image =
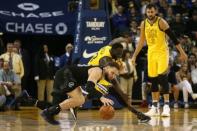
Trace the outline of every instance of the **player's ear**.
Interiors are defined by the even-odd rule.
[[[147,18],[147,14],[146,13],[144,14],[145,18]]]
[[[105,70],[106,70],[110,67],[108,65],[103,68]]]

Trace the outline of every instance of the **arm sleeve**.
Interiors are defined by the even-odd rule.
[[[170,28],[169,28],[165,30],[165,33],[168,35],[175,45],[178,45],[179,43],[179,42],[175,35]]]
[[[101,93],[95,89],[95,83],[91,81],[87,81],[86,87],[86,91],[89,93],[88,96],[89,99],[94,98],[98,98],[102,97],[102,93]]]

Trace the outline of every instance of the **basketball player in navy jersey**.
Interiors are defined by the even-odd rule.
[[[103,86],[100,87],[100,90],[96,90],[95,86],[100,79],[112,80],[113,79],[119,74],[119,65],[115,62],[111,62],[106,65],[106,66],[102,68],[98,66],[71,66],[63,68],[56,73],[56,79],[54,85],[54,93],[61,95],[66,94],[70,97],[69,98],[64,100],[58,104],[50,107],[44,110],[41,115],[45,120],[51,124],[55,125],[60,123],[54,119],[54,116],[58,114],[60,111],[80,106],[85,102],[85,97],[82,93],[81,85],[86,85],[85,91],[88,93],[87,96],[90,99],[95,98],[99,98],[101,102],[105,105],[113,105],[113,101],[110,99],[104,97],[104,93],[107,89]],[[55,95],[53,99],[56,99]]]

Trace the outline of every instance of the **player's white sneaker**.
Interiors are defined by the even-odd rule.
[[[148,123],[152,126],[159,126],[160,124],[160,117],[151,117],[151,119]]]
[[[169,105],[164,105],[163,107],[163,111],[161,115],[161,116],[165,117],[169,117],[170,115],[170,109]]]
[[[158,108],[152,105],[151,109],[147,112],[146,111],[145,115],[150,116],[159,116],[160,114],[160,112]]]
[[[168,127],[170,127],[170,117],[163,117],[161,118],[162,120],[162,125],[167,128]]]

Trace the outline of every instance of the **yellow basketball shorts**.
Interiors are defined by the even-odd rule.
[[[151,77],[156,77],[161,74],[165,73],[168,69],[169,59],[169,53],[148,53],[148,76]]]

